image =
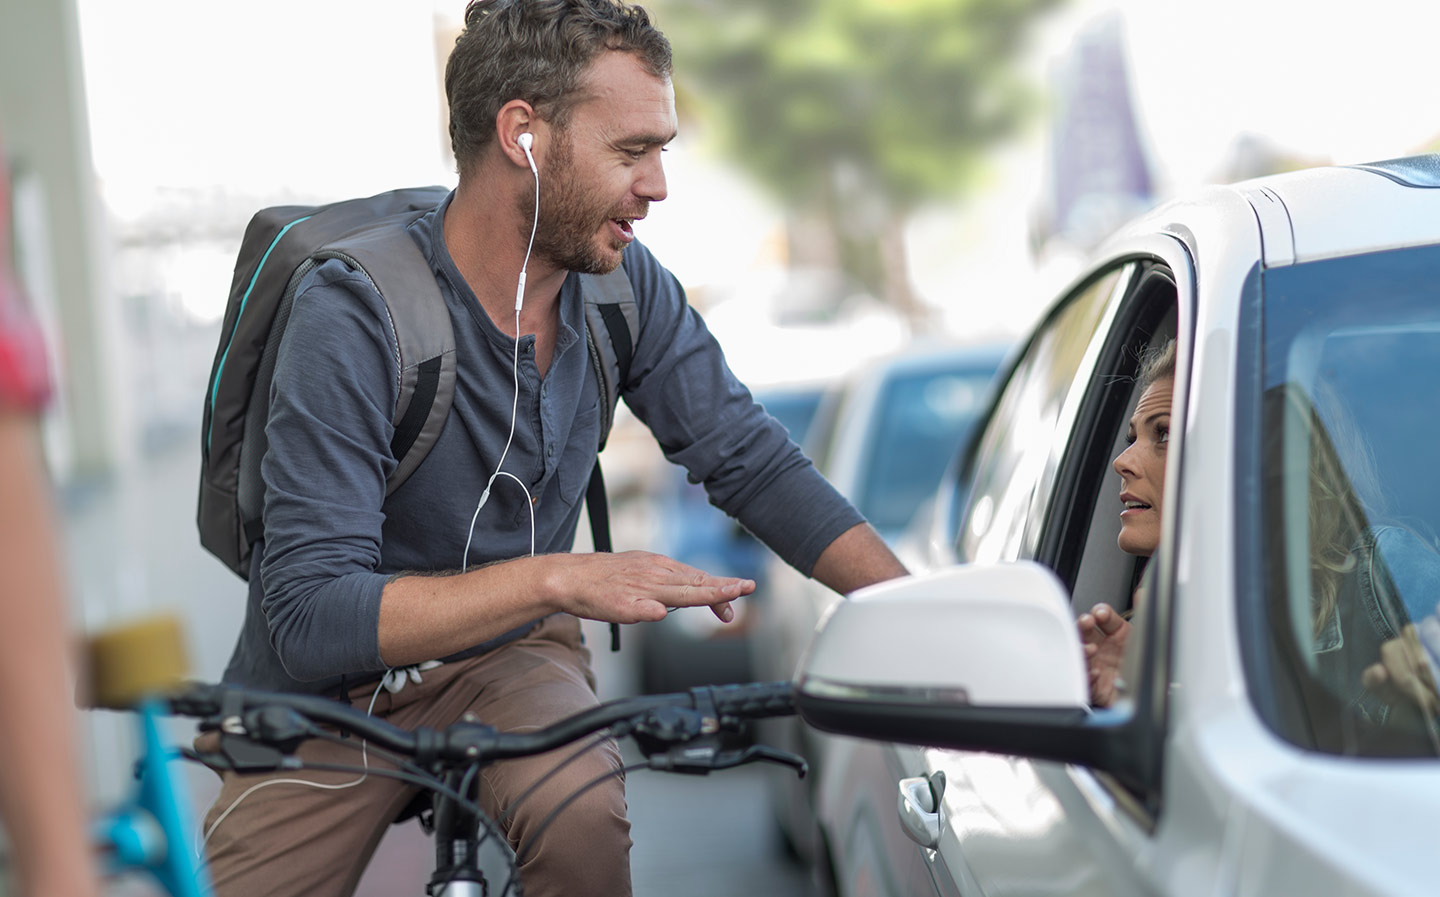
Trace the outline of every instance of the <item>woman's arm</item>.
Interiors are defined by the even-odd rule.
[[[1094,606],[1090,612],[1083,615],[1077,620],[1089,673],[1092,706],[1108,707],[1115,700],[1120,668],[1131,627],[1121,615],[1108,605],[1102,603]]]
[[[37,429],[33,415],[0,409],[0,511],[0,599],[5,623],[0,628],[0,810],[16,861],[20,895],[97,895],[75,738],[64,590],[59,576],[47,482],[40,460]]]

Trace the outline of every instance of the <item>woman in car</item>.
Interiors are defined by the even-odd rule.
[[[1433,667],[1425,653],[1440,656],[1440,625],[1433,589],[1424,584],[1440,582],[1440,559],[1426,542],[1406,527],[1371,525],[1364,509],[1384,506],[1367,447],[1338,400],[1327,390],[1318,391],[1328,408],[1323,418],[1297,389],[1281,387],[1283,396],[1301,416],[1309,435],[1308,541],[1310,545],[1313,646],[1321,678],[1341,701],[1374,723],[1384,724],[1398,705],[1433,718],[1440,707]],[[1143,358],[1138,380],[1143,391],[1129,424],[1128,446],[1112,463],[1121,480],[1121,530],[1117,542],[1122,551],[1149,559],[1158,546],[1175,365],[1175,345],[1171,340]],[[1114,702],[1119,669],[1130,628],[1127,618],[1102,602],[1077,620],[1088,665],[1092,705],[1107,706]],[[1342,461],[1337,443],[1343,444],[1348,462]]]
[[[1117,456],[1112,465],[1121,478],[1121,531],[1116,541],[1123,552],[1149,559],[1160,543],[1161,514],[1175,367],[1175,343],[1171,340],[1144,355],[1138,377],[1142,392],[1128,427],[1128,447]],[[1092,705],[1107,706],[1114,701],[1117,676],[1130,628],[1128,613],[1123,615],[1102,602],[1080,617],[1078,623],[1088,665]],[[1136,589],[1137,598],[1143,589]]]

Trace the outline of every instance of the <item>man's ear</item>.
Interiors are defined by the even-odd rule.
[[[532,135],[532,152],[538,152],[543,140],[541,124],[533,108],[528,102],[521,100],[512,100],[503,105],[497,113],[496,120],[497,143],[500,150],[512,163],[528,170],[531,164],[519,142],[520,135],[528,133]]]

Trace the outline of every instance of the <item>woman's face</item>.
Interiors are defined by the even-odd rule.
[[[1162,379],[1149,386],[1142,395],[1130,421],[1127,438],[1129,445],[1112,463],[1121,480],[1121,530],[1117,540],[1119,547],[1129,554],[1151,556],[1159,544],[1161,532],[1161,510],[1169,432],[1173,379]]]

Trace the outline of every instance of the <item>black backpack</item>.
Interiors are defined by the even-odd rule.
[[[298,284],[306,273],[325,260],[337,258],[369,277],[384,299],[400,355],[401,389],[394,415],[392,450],[399,463],[387,482],[387,496],[400,486],[418,467],[441,433],[453,399],[456,360],[452,320],[428,263],[405,228],[441,202],[449,192],[445,187],[404,189],[315,207],[287,206],[263,209],[252,218],[242,241],[205,400],[202,437],[202,461],[197,518],[201,544],[243,578],[248,579],[252,548],[262,535],[263,484],[259,465],[268,445],[264,430],[275,362]],[[589,356],[604,390],[599,448],[603,448],[614,418],[620,387],[628,377],[638,325],[638,311],[628,278],[621,267],[610,274],[583,278]],[[596,551],[611,550],[603,480],[597,460],[586,496]]]

